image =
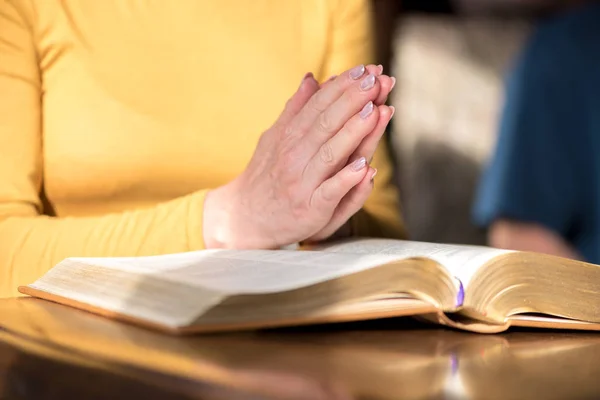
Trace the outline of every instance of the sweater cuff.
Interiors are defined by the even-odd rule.
[[[188,203],[188,214],[187,227],[188,246],[189,251],[202,250],[206,248],[204,238],[203,230],[204,222],[204,205],[206,196],[209,191],[208,189],[196,192],[189,196]]]

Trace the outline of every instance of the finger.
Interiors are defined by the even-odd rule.
[[[347,89],[363,79],[367,76],[367,67],[360,65],[342,73],[320,90],[310,99],[306,105],[300,112],[297,119],[297,128],[302,130],[310,128],[322,112],[325,110],[343,95]]]
[[[378,77],[382,75],[383,71],[383,66],[381,65],[377,65],[377,66],[370,64],[372,65],[367,65],[365,68],[367,73],[370,73]],[[332,76],[327,79],[327,80],[320,84],[320,87],[323,88],[336,79],[338,75],[332,75]]]
[[[322,83],[320,85],[320,89],[323,89],[333,82],[337,77],[337,75],[334,75],[332,76]]]
[[[390,77],[386,75],[383,75],[378,78],[380,82],[381,87],[379,95],[375,102],[376,105],[382,105],[386,103],[390,93],[394,86],[396,81],[394,77]]]
[[[373,157],[381,139],[383,136],[390,121],[393,116],[395,110],[394,107],[384,105],[377,107],[379,118],[374,128],[363,140],[350,157],[352,159],[365,156],[369,163]]]
[[[313,95],[319,90],[319,86],[312,73],[307,73],[303,78],[297,90],[291,98],[287,102],[284,109],[277,122],[279,124],[289,124],[291,121],[306,104]]]
[[[374,75],[370,74],[351,86],[332,104],[323,112],[304,136],[298,151],[303,154],[308,154],[312,156],[318,152],[319,148],[331,138],[338,133],[350,118],[361,111],[370,101],[374,101],[378,95],[380,87],[378,79]]]
[[[374,101],[375,105],[380,105],[385,104],[389,95],[395,84],[396,79],[382,74],[383,68],[380,64],[379,66],[370,65],[365,68],[367,68],[367,72],[373,74],[378,77],[381,85],[381,90],[378,98]],[[333,75],[324,82],[320,84],[320,90],[326,87],[334,81],[337,75]]]
[[[370,65],[366,67],[368,73],[373,74],[377,76],[380,82],[381,86],[381,90],[378,98],[374,101],[375,105],[380,105],[385,104],[389,95],[395,84],[395,78],[383,74],[383,65]]]
[[[310,207],[322,213],[330,213],[329,220],[335,209],[343,197],[355,186],[363,180],[368,171],[366,159],[363,157],[344,167],[344,168],[332,177],[321,184],[313,193],[310,200]]]
[[[323,241],[335,234],[347,221],[363,207],[373,189],[373,179],[377,171],[376,169],[369,167],[369,172],[363,178],[360,183],[350,190],[348,194],[341,200],[330,221],[322,230],[308,240],[310,242]]]
[[[368,74],[372,74],[379,78],[379,77],[383,77],[383,66],[381,65],[370,65],[366,66],[366,73]]]
[[[371,73],[377,76],[381,76],[383,73],[383,67],[380,63],[380,65],[375,65],[371,64],[366,67],[368,73]]]
[[[359,113],[355,115],[343,126],[341,130],[322,145],[319,150],[311,159],[304,170],[303,175],[303,183],[308,185],[309,188],[315,188],[342,168],[347,163],[350,156],[365,140],[374,130],[380,121],[379,110],[370,100]]]
[[[378,98],[374,103],[378,105],[384,104],[387,100],[387,96],[388,96],[395,83],[395,78],[380,74],[384,68],[380,65],[378,66],[370,65],[366,67],[368,73],[372,74],[379,78],[381,86],[381,92]],[[337,75],[333,75],[324,82],[320,84],[320,89],[324,89],[334,81],[337,77]]]

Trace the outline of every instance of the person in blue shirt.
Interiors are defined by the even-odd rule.
[[[600,265],[600,4],[595,2],[578,6],[539,22],[507,78],[504,104],[495,152],[482,177],[473,212],[476,224],[489,229],[489,244],[494,247],[531,251],[579,259]]]

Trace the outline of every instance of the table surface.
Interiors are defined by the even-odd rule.
[[[215,399],[579,399],[600,398],[600,334],[521,330],[498,335],[484,335],[465,333],[422,324],[410,319],[400,319],[291,329],[182,337],[169,336],[117,322],[59,305],[35,299],[0,300],[0,399],[124,398]]]

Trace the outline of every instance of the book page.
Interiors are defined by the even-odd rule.
[[[353,239],[337,243],[319,246],[314,249],[329,252],[334,252],[379,255],[393,255],[399,258],[423,257],[434,260],[445,267],[451,274],[459,279],[463,285],[467,286],[472,277],[482,265],[496,257],[512,251],[502,250],[479,246],[441,244],[385,239],[367,239]]]
[[[398,258],[394,255],[351,255],[340,253],[332,253],[285,250],[205,250],[194,252],[150,257],[128,258],[73,258],[72,261],[144,275],[151,275],[164,279],[196,286],[229,295],[238,294],[263,294],[292,290],[323,282],[378,266]]]
[[[127,316],[138,318],[173,327],[186,326],[203,313],[230,296],[277,293],[302,288],[373,268],[397,259],[395,255],[361,255],[290,250],[205,250],[193,252],[146,257],[102,258],[69,258],[61,262],[29,287],[33,289]]]

